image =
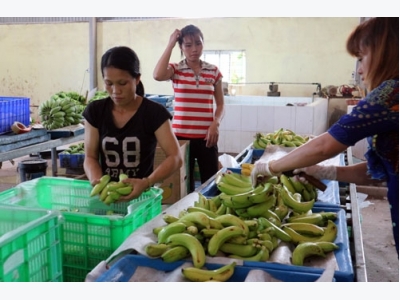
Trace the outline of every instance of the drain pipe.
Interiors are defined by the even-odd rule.
[[[97,87],[97,33],[97,22],[95,17],[91,18],[89,18],[89,91]]]

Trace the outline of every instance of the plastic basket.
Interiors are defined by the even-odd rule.
[[[12,124],[17,121],[25,125],[25,126],[29,126],[30,122],[30,98],[20,97],[0,97],[0,134],[9,133],[7,132],[12,132],[11,127]]]
[[[59,156],[60,166],[62,168],[74,168],[79,169],[83,168],[83,167],[85,156],[84,154],[66,154],[61,153],[57,156]]]
[[[63,281],[62,274],[62,260],[61,239],[60,224],[62,224],[61,214],[59,212],[12,206],[0,206],[0,282],[59,282]]]
[[[87,274],[101,261],[108,258],[122,243],[129,235],[142,225],[161,213],[162,189],[158,188],[152,188],[145,192],[138,198],[128,203],[119,203],[108,206],[102,203],[97,196],[89,197],[92,187],[89,181],[57,177],[43,177],[21,183],[14,188],[0,194],[0,203],[4,203],[29,207],[36,207],[62,211],[65,221],[61,227],[62,236],[63,270],[64,281],[84,281]],[[112,211],[114,215],[108,215]]]

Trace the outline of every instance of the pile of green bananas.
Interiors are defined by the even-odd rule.
[[[107,98],[109,95],[107,91],[96,91],[94,95],[91,99],[88,100],[89,103],[96,100]]]
[[[208,198],[198,192],[198,199],[193,205],[179,212],[179,216],[163,215],[166,224],[152,229],[157,238],[157,243],[149,243],[145,248],[146,254],[151,257],[159,257],[165,262],[172,262],[183,259],[191,258],[194,266],[188,270],[182,268],[182,273],[189,281],[226,281],[233,275],[227,271],[235,267],[227,265],[216,270],[207,270],[203,269],[207,256],[223,256],[237,259],[255,261],[268,261],[271,254],[278,246],[281,241],[291,243],[295,247],[292,256],[292,264],[297,265],[303,265],[305,258],[316,255],[322,256],[339,248],[334,242],[336,238],[338,229],[335,223],[337,216],[335,212],[322,212],[314,213],[312,210],[315,199],[308,201],[301,201],[299,192],[294,194],[286,187],[288,181],[281,182],[280,178],[273,178],[268,182],[252,187],[249,178],[241,174],[224,172],[219,179],[218,188],[222,191],[219,195]]]
[[[121,173],[119,176],[119,181],[110,181],[111,177],[107,174],[102,176],[99,183],[94,186],[91,191],[90,196],[91,197],[98,195],[101,201],[108,205],[109,205],[119,200],[121,196],[125,195],[129,195],[132,191],[132,186],[123,182],[123,180],[129,177],[125,174]]]
[[[252,145],[254,149],[265,149],[269,145],[280,145],[286,147],[298,147],[305,143],[309,140],[309,136],[302,136],[297,134],[291,130],[281,128],[271,133],[266,133],[266,134],[258,132],[256,135]]]
[[[82,113],[85,107],[84,100],[82,99],[86,99],[75,92],[64,93],[66,92],[60,92],[53,95],[39,106],[39,115],[41,118],[41,123],[43,127],[49,130],[52,130],[64,127],[66,126],[79,124],[82,120]]]
[[[61,154],[84,154],[84,142],[79,143],[74,145],[71,145],[66,149],[61,152]]]

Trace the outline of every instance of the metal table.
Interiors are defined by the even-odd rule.
[[[20,148],[5,152],[0,153],[0,162],[7,161],[12,159],[47,150],[51,149],[52,172],[52,176],[56,176],[57,172],[57,147],[70,144],[76,142],[82,141],[84,138],[84,133],[79,135],[65,137],[47,141],[41,143],[35,144]]]

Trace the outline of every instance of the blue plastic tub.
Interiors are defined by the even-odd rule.
[[[99,282],[128,282],[139,266],[152,268],[161,271],[170,272],[178,268],[186,262],[186,260],[181,260],[171,263],[165,263],[161,258],[153,259],[140,255],[126,255],[119,260],[106,272],[99,277],[96,281]],[[254,269],[261,269],[267,272],[276,279],[285,282],[315,282],[320,276],[320,274],[293,270],[289,272],[283,269],[263,267],[262,268],[256,267],[249,267],[238,265],[236,265],[234,273],[228,282],[244,282],[249,272]],[[210,270],[214,270],[223,266],[222,264],[206,263],[204,267]]]
[[[30,122],[30,98],[22,97],[6,97],[0,96],[0,134],[9,133],[7,132],[12,132],[11,125],[15,122],[19,122],[25,125],[25,126],[29,126]]]

